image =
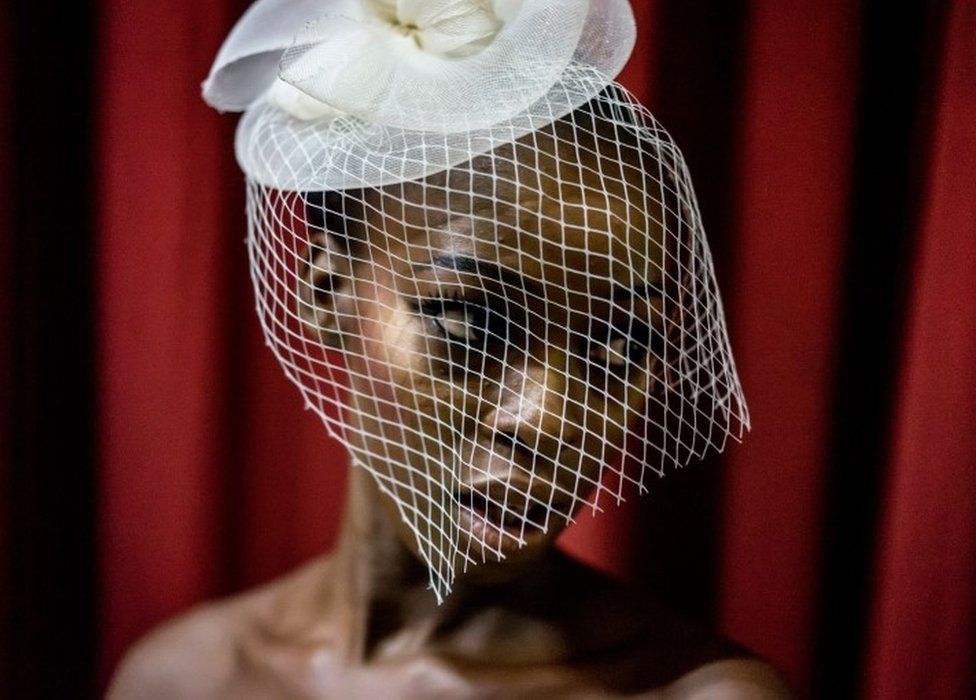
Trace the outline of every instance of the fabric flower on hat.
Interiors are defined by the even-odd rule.
[[[249,10],[225,43],[204,86],[204,98],[217,109],[242,112],[263,98],[295,118],[308,121],[348,114],[377,124],[421,131],[461,131],[487,127],[523,110],[546,93],[574,60],[596,67],[611,77],[621,68],[633,43],[633,19],[624,0],[376,0],[260,0]],[[616,25],[612,46],[594,33]]]

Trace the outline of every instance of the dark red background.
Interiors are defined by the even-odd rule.
[[[976,695],[976,88],[976,0],[918,3],[659,0],[638,3],[638,48],[622,79],[672,132],[689,161],[709,233],[754,426],[745,443],[654,484],[651,495],[581,524],[563,542],[569,550],[639,581],[648,591],[757,650],[780,667],[801,691],[817,697],[962,698]],[[283,377],[258,335],[244,252],[243,181],[231,152],[234,118],[213,113],[199,100],[199,86],[221,41],[248,2],[240,0],[105,0],[50,9],[33,2],[0,9],[0,133],[9,149],[0,170],[0,313],[3,317],[0,434],[0,685],[17,697],[69,697],[99,692],[124,649],[154,624],[196,602],[254,586],[329,548],[341,510],[344,476],[338,450]]]

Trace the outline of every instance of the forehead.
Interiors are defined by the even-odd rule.
[[[664,229],[663,184],[649,173],[648,156],[637,146],[591,131],[582,133],[559,124],[419,183],[410,183],[379,192],[378,205],[368,217],[370,244],[385,248],[403,267],[420,268],[437,258],[456,256],[502,266],[542,286],[608,297],[614,288],[661,284]]]

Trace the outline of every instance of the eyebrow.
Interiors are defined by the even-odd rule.
[[[414,270],[437,268],[476,275],[511,286],[522,288],[526,283],[526,278],[513,269],[490,262],[466,256],[443,255],[431,257],[430,263],[419,263],[412,266]],[[647,296],[662,296],[662,291],[659,285],[648,283],[642,283],[632,288],[615,285],[609,298],[616,300],[627,298]]]
[[[523,287],[527,279],[514,270],[494,263],[464,256],[445,255],[432,257],[429,264],[418,264],[413,266],[414,270],[428,268],[440,268],[465,273],[473,274],[505,284],[516,287]]]

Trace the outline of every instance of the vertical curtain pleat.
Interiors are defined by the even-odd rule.
[[[938,95],[932,124],[930,169],[924,187],[918,194],[924,204],[910,284],[905,343],[895,412],[892,454],[887,474],[870,640],[864,672],[864,698],[964,698],[976,695],[976,392],[976,106],[976,1],[958,0],[947,17]]]
[[[0,178],[0,336],[0,424],[0,655],[0,697],[58,697],[70,692],[83,696],[91,692],[95,620],[92,602],[94,583],[94,465],[92,283],[95,277],[91,241],[90,98],[92,29],[89,10],[83,2],[58,7],[58,21],[73,30],[61,37],[52,32],[51,12],[39,3],[4,3],[0,11],[0,60],[4,64],[0,71],[0,136],[5,137]]]
[[[723,630],[775,662],[801,688],[809,685],[823,501],[823,489],[837,339],[843,251],[850,194],[859,53],[858,6],[851,3],[788,3],[753,0],[746,15],[745,62],[734,182],[736,209],[733,278],[727,293],[732,340],[754,426],[743,443],[729,448],[724,498],[718,616]]]
[[[11,504],[12,492],[14,410],[13,391],[13,354],[11,333],[13,329],[13,293],[14,236],[0,236],[0,330],[0,384],[0,630],[12,630],[13,610],[13,575],[10,569],[12,558],[11,536],[13,529]],[[10,105],[14,97],[12,86],[12,55],[10,38],[11,14],[8,4],[0,4],[0,102]],[[14,225],[14,173],[11,159],[4,159],[0,165],[0,228],[12,233]],[[10,634],[0,644],[0,683],[13,676],[13,646]],[[0,113],[0,143],[10,144],[14,131],[10,109],[2,109]]]
[[[260,336],[247,268],[243,198],[244,181],[231,153],[234,118],[217,114],[200,100],[199,86],[224,36],[249,3],[141,2],[104,2],[101,21],[98,133],[100,287],[99,291],[100,561],[102,642],[100,671],[103,683],[126,647],[152,626],[192,604],[261,583],[328,549],[335,535],[344,493],[345,457],[287,382]]]
[[[231,10],[222,3],[172,2],[126,2],[118,0],[101,3],[97,126],[99,195],[97,252],[101,269],[98,302],[99,353],[100,561],[103,676],[133,639],[161,619],[219,591],[221,558],[220,521],[224,503],[216,462],[226,436],[220,419],[226,379],[221,369],[234,349],[222,321],[227,312],[225,282],[234,252],[240,252],[241,215],[225,206],[225,189],[241,183],[228,152],[228,129],[200,100],[198,85],[230,19]]]

